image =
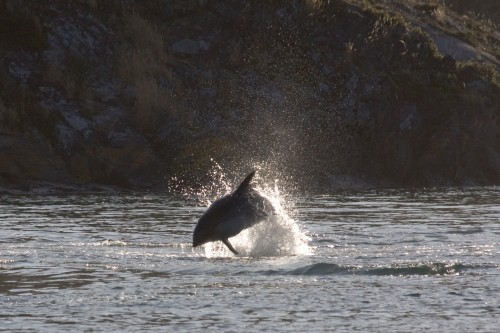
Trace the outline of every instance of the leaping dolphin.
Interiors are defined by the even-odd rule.
[[[272,214],[273,210],[271,202],[251,187],[250,183],[255,174],[255,170],[248,175],[234,192],[215,201],[200,218],[195,228],[193,235],[193,248],[209,242],[218,241],[222,241],[234,254],[238,254],[229,241],[228,238],[235,236],[245,229],[249,228],[265,219]]]

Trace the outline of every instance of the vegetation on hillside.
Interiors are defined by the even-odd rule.
[[[191,183],[200,182],[216,161],[230,174],[239,174],[259,165],[269,176],[277,174],[304,189],[361,186],[396,186],[492,184],[500,183],[500,37],[496,23],[481,13],[481,8],[460,7],[458,0],[448,7],[441,1],[393,0],[313,0],[295,1],[178,0],[116,1],[82,0],[70,3],[56,0],[42,2],[5,0],[0,6],[0,129],[0,186],[23,186],[41,181],[78,184],[106,184],[132,188],[163,189],[172,175]]]

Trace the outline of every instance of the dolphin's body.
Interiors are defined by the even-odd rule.
[[[222,241],[234,254],[238,254],[228,240],[228,238],[235,236],[245,229],[249,228],[258,223],[266,219],[273,211],[272,205],[269,200],[260,195],[256,190],[251,187],[250,182],[255,174],[255,170],[248,175],[234,192],[215,201],[200,218],[194,231],[193,238],[193,247],[214,241]]]

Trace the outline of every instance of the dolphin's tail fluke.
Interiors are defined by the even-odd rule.
[[[228,249],[236,255],[238,255],[238,253],[233,247],[227,238],[226,239],[222,239],[222,241],[228,248]]]
[[[238,195],[243,194],[248,191],[248,190],[250,187],[250,183],[255,174],[255,171],[252,171],[242,182],[239,186],[235,192]]]

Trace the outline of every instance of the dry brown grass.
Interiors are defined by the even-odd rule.
[[[170,77],[171,73],[166,64],[168,58],[163,39],[157,28],[150,22],[141,17],[136,13],[126,14],[123,20],[123,29],[122,33],[124,40],[128,43],[121,51],[118,57],[118,74],[127,82],[132,83],[145,76],[165,76]]]
[[[314,13],[319,11],[321,8],[323,1],[321,0],[305,0],[305,3],[306,7],[310,13]]]
[[[136,81],[137,97],[135,118],[140,128],[145,129],[149,129],[154,126],[161,116],[167,114],[171,116],[176,115],[176,111],[173,106],[174,102],[172,93],[158,84],[154,78],[150,77],[143,77]]]
[[[160,79],[171,81],[173,77],[171,70],[167,63],[168,55],[162,35],[154,24],[135,13],[128,13],[123,17],[122,36],[127,43],[120,51],[117,62],[118,66],[117,71],[122,80],[136,87],[136,101],[133,112],[134,118],[141,129],[146,130],[152,129],[159,118],[166,114],[173,116],[177,114],[172,107],[173,101],[172,92],[159,84]]]
[[[441,31],[446,34],[462,40],[479,50],[485,51],[500,59],[500,43],[498,27],[494,22],[486,18],[483,11],[482,15],[472,13],[469,11],[460,11],[452,5],[460,0],[349,0],[361,4],[371,4],[373,8],[377,8],[381,14],[394,13],[401,15],[415,26],[423,27],[430,26]],[[473,8],[489,8],[487,3],[482,7],[479,0],[477,3],[472,1],[467,5]]]
[[[344,53],[343,60],[345,65],[352,65],[352,62],[356,49],[353,42],[350,41],[344,44]]]
[[[162,57],[157,56],[151,49],[144,48],[146,49],[137,48],[137,49],[124,50],[118,57],[118,73],[121,78],[128,83],[133,84],[144,77],[165,77],[170,79],[172,78],[172,74],[169,68],[164,63]]]
[[[146,48],[160,55],[164,53],[164,42],[157,28],[149,21],[134,13],[125,14],[123,21],[124,25],[123,27],[125,36],[129,38],[129,40],[135,47],[142,48]]]

